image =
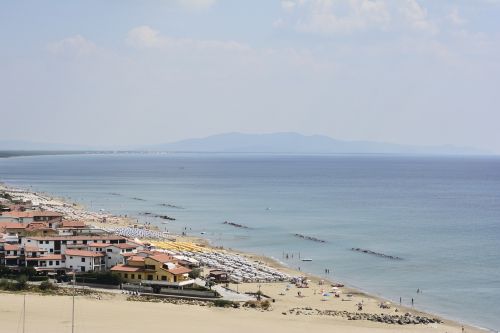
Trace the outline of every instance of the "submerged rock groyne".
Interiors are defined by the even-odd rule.
[[[162,215],[149,212],[143,212],[139,215],[154,217],[154,218],[158,218],[166,220],[174,221],[177,219],[172,217],[171,217],[167,215]]]
[[[249,227],[244,225],[232,222],[226,221],[224,221],[223,224],[232,226],[237,228],[250,229]]]
[[[304,234],[295,233],[294,236],[299,238],[303,239],[320,243],[326,243],[326,241],[312,236],[302,235]]]
[[[159,206],[170,208],[180,209],[184,209],[184,207],[179,206],[167,203],[162,203],[158,205],[161,205]]]
[[[383,253],[372,251],[367,249],[359,248],[351,248],[352,251],[359,252],[376,256],[392,260],[403,260],[401,257],[389,255]]]

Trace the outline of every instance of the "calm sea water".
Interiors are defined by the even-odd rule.
[[[203,232],[214,244],[273,256],[289,265],[321,276],[327,267],[331,272],[328,277],[347,282],[366,291],[408,304],[413,297],[416,307],[487,328],[500,330],[500,159],[491,157],[405,157],[383,156],[310,156],[165,154],[135,154],[131,155],[103,155],[47,156],[0,159],[0,180],[9,184],[47,192],[83,203],[93,210],[104,209],[116,214],[127,214],[176,232],[186,229],[195,236]],[[398,262],[351,251],[351,247],[360,247],[403,258]],[[178,219],[165,225],[162,220],[141,217],[140,212],[166,214]],[[296,238],[294,232],[327,240],[324,244]],[[240,229],[221,224],[226,220],[246,225],[252,229]],[[298,254],[314,260],[306,263],[298,260]],[[295,255],[293,259],[283,259],[283,252]],[[165,207],[160,204],[171,204],[182,208]],[[417,295],[417,287],[424,291]]]

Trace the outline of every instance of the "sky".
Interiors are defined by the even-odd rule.
[[[29,1],[0,1],[0,139],[90,145],[102,147],[155,144],[228,132],[262,133],[279,132],[296,132],[308,135],[320,134],[343,140],[363,140],[418,145],[450,144],[474,147],[500,154],[500,0],[187,0]]]

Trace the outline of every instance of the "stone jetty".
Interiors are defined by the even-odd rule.
[[[322,243],[326,243],[326,241],[315,237],[304,235],[296,233],[295,232],[294,236],[299,238],[316,242]]]
[[[232,226],[237,228],[250,229],[249,227],[244,225],[232,222],[226,221],[224,221],[223,224]]]
[[[389,255],[382,253],[377,252],[361,248],[351,248],[352,251],[359,252],[376,256],[383,258],[394,260],[403,260],[401,257]]]

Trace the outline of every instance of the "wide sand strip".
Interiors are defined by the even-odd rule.
[[[161,303],[134,302],[126,301],[124,295],[107,295],[100,300],[85,296],[76,297],[75,332],[80,333],[92,332],[97,333],[160,332],[168,331],[195,332],[286,332],[290,333],[317,332],[443,332],[461,332],[461,327],[452,324],[412,325],[404,326],[383,324],[366,321],[349,321],[345,319],[331,317],[283,315],[277,310],[264,312],[252,309],[229,309],[188,305],[177,305]],[[26,333],[39,332],[65,333],[71,330],[72,296],[47,296],[28,293],[26,297]],[[0,293],[0,332],[21,332],[22,320],[23,294]],[[473,332],[469,327],[466,332]]]

